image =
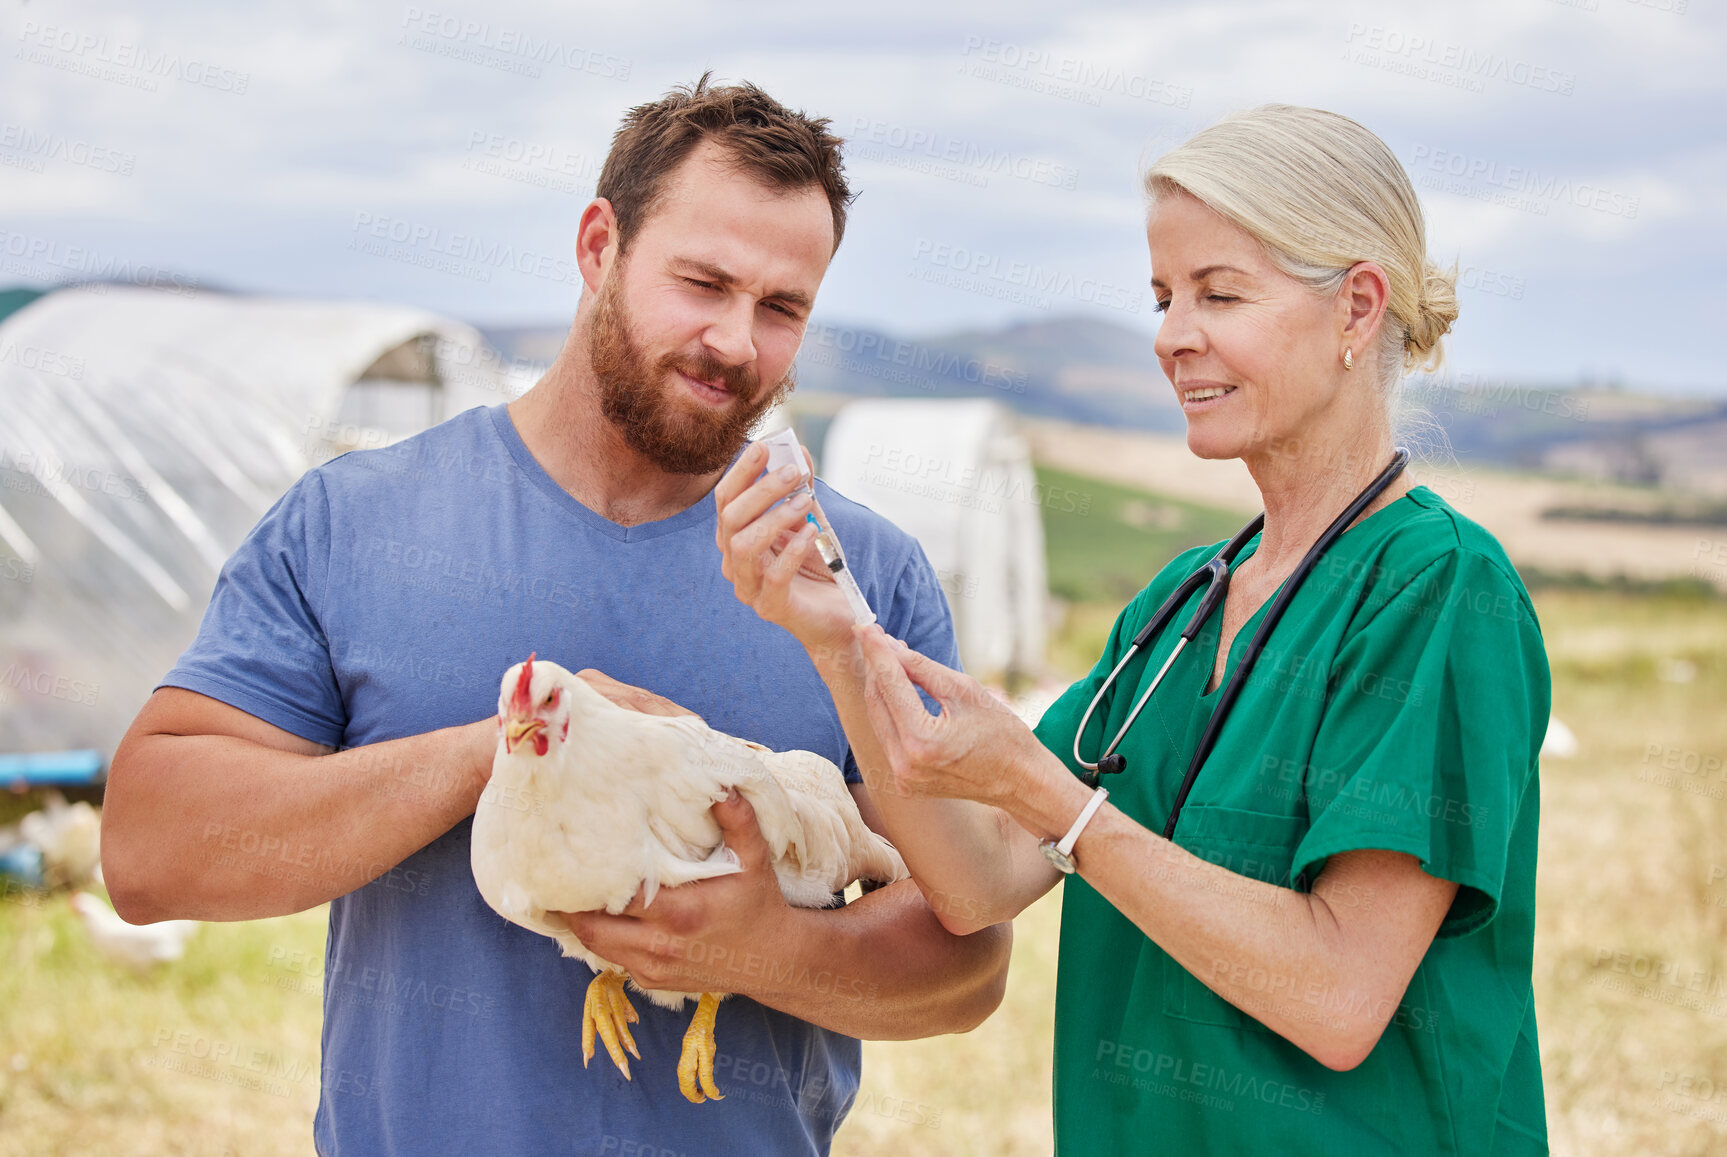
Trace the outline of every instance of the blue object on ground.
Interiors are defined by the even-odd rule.
[[[0,878],[28,888],[39,889],[44,886],[42,871],[42,855],[40,849],[29,843],[21,843],[0,854]]]
[[[10,754],[0,754],[0,786],[22,782],[26,787],[83,786],[99,783],[105,773],[102,753],[95,749],[75,749],[65,751]]]

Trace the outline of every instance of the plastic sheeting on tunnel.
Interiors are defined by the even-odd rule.
[[[1047,588],[1040,489],[1025,440],[1017,433],[1012,411],[988,400],[865,400],[851,401],[839,411],[828,428],[821,458],[822,476],[841,493],[872,508],[916,537],[936,570],[952,608],[962,663],[968,672],[984,680],[1032,678],[1039,673],[1045,648]]]
[[[420,310],[387,305],[199,294],[99,285],[52,292],[0,321],[0,752],[87,746],[110,751],[153,687],[192,638],[221,565],[265,511],[306,469],[348,449],[388,444],[473,406],[507,401],[527,384],[470,326]]]

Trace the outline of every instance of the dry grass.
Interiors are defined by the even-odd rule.
[[[320,959],[325,927],[324,908],[276,920],[206,926],[193,938],[185,960],[144,977],[110,965],[96,955],[63,894],[36,900],[13,892],[0,908],[0,1019],[0,1157],[187,1155],[217,1157],[311,1153],[310,1122],[317,1101],[320,1010],[317,985],[274,964],[297,950],[310,949]]]
[[[1007,994],[999,1012],[972,1033],[906,1042],[865,1042],[864,1077],[858,1100],[832,1149],[836,1157],[961,1157],[1019,1157],[1050,1153],[1053,1145],[1050,1098],[1056,962],[1061,900],[1057,889],[1015,921],[1015,940]]]
[[[1556,714],[1577,732],[1580,754],[1544,766],[1536,988],[1554,1153],[1565,1155],[1702,1155],[1727,1151],[1727,775],[1727,602],[1550,592],[1537,599],[1554,671]],[[315,1100],[319,1007],[313,983],[281,966],[293,952],[322,948],[324,913],[202,929],[183,962],[144,979],[117,971],[94,956],[61,896],[30,904],[14,895],[0,905],[0,1157],[68,1153],[102,1155],[308,1153]],[[834,1150],[841,1156],[1046,1153],[1050,1148],[1049,1081],[1057,906],[1052,896],[1021,917],[1007,1002],[992,1020],[972,1034],[866,1047],[865,1086]],[[277,1069],[269,1089],[242,1087],[243,1065],[198,1066],[191,1053],[219,1042]],[[1101,630],[1109,615],[1076,615],[1076,630]],[[1666,966],[1662,981],[1632,975]],[[298,1079],[281,1065],[305,1066]]]
[[[1574,729],[1581,745],[1578,758],[1544,766],[1535,986],[1552,1136],[1557,1154],[1717,1154],[1727,1151],[1727,718],[1727,607],[1719,602],[1693,603],[1551,592],[1538,601],[1555,676],[1554,712]],[[1670,970],[1660,979],[1634,974],[1664,965]]]

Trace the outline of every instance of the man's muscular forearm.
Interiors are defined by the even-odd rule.
[[[835,910],[780,907],[771,917],[752,922],[753,935],[733,935],[719,927],[685,936],[671,930],[677,923],[632,928],[627,941],[605,941],[608,957],[627,966],[636,982],[646,988],[734,993],[836,1032],[867,1039],[910,1039],[970,1030],[993,1013],[1003,996],[1011,941],[1011,923],[959,937],[944,929],[912,881],[902,879]],[[584,938],[604,924],[626,928],[615,919],[584,914],[570,922]]]
[[[487,781],[495,742],[495,722],[488,720],[333,753],[220,702],[183,689],[163,688],[152,697],[116,751],[104,800],[103,876],[119,913],[135,923],[177,918],[212,920],[251,919],[300,911],[340,896],[383,874],[472,813]]]
[[[650,905],[641,892],[620,912],[564,913],[561,917],[592,952],[626,970],[642,988],[679,992],[736,993],[833,1031],[871,1039],[906,1039],[971,1029],[995,1010],[1003,994],[1011,940],[1011,924],[960,937],[944,928],[912,880],[900,880],[838,909],[788,906],[751,804],[734,796],[715,804],[712,813],[741,871],[659,890]]]
[[[832,1030],[865,1039],[898,1040],[971,1030],[994,1013],[1004,994],[1012,935],[1012,923],[1001,923],[966,937],[947,932],[912,880],[901,880],[839,909],[796,909],[792,925],[800,931],[782,951],[781,966],[748,994],[759,1002]],[[824,990],[829,972],[835,977],[832,991]]]

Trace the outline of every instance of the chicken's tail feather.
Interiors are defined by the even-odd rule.
[[[903,859],[891,842],[868,828],[859,817],[852,833],[852,867],[859,880],[882,884],[891,883],[907,877],[909,873]]]

